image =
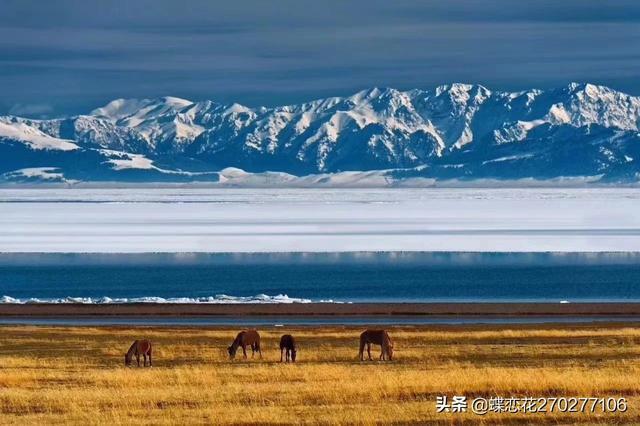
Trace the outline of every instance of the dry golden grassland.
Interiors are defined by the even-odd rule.
[[[264,359],[229,361],[225,350],[238,330],[215,328],[126,328],[0,326],[0,424],[277,424],[296,423],[319,424],[533,424],[640,424],[640,327],[594,326],[481,327],[388,327],[396,346],[394,362],[358,362],[357,355],[359,327],[262,328]],[[611,396],[628,398],[628,410],[622,413],[489,414],[485,415],[435,413],[436,395],[480,396]],[[154,368],[124,368],[123,354],[135,338],[149,338],[154,342]],[[295,335],[299,343],[299,361],[294,365],[279,364],[278,337],[285,331]],[[375,359],[380,352],[375,346]]]

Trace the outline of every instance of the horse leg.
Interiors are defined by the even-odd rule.
[[[371,343],[368,342],[367,345],[367,351],[369,360],[372,360],[371,351]]]
[[[152,349],[150,348],[148,352],[149,360],[149,367],[152,367]]]
[[[147,367],[147,354],[145,353],[143,353],[143,366],[146,367]]]
[[[262,359],[262,357],[261,348],[259,343],[256,344],[257,350],[259,354],[260,359]]]
[[[140,367],[140,356],[141,355],[137,354],[136,355],[137,366]]]
[[[247,359],[246,346],[243,345],[242,347],[244,358],[245,359]]]
[[[289,362],[290,360],[290,350],[288,347],[286,350],[286,362]]]
[[[283,353],[284,349],[282,347],[281,350],[281,357],[280,362],[283,362]]]
[[[364,361],[364,350],[365,344],[363,340],[361,338],[359,349],[359,357],[360,361]]]

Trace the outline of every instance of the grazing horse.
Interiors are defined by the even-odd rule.
[[[252,350],[252,359],[256,351],[259,353],[260,358],[262,358],[261,348],[260,347],[260,336],[256,330],[247,330],[245,331],[241,331],[236,337],[231,346],[228,347],[228,352],[232,360],[234,358],[238,347],[241,347],[244,355],[245,360],[247,357],[246,346],[250,346]]]
[[[393,354],[393,343],[388,333],[384,330],[365,330],[360,336],[359,357],[362,362],[364,359],[364,349],[366,344],[369,360],[372,360],[371,353],[371,344],[376,344],[381,346],[382,351],[380,356],[380,360],[392,360]]]
[[[147,357],[148,355],[149,365],[151,368],[152,364],[152,348],[151,343],[147,340],[135,340],[125,355],[125,366],[130,366],[132,362],[132,357],[135,355],[138,367],[140,367],[140,355],[142,355],[144,359],[143,365],[146,367],[147,365]]]
[[[285,352],[285,356],[286,362],[295,362],[296,358],[297,351],[297,347],[296,342],[293,336],[289,334],[286,334],[281,337],[280,341],[281,359],[280,361],[283,362],[283,352]]]

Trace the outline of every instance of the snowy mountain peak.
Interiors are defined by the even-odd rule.
[[[106,158],[97,161],[109,167],[128,165],[127,172],[152,164],[154,173],[164,173],[172,166],[182,171],[183,164],[201,173],[236,167],[252,172],[278,171],[294,174],[325,173],[360,170],[409,170],[418,175],[464,178],[483,176],[551,176],[585,174],[624,176],[633,180],[638,172],[640,113],[640,99],[602,86],[585,83],[572,83],[558,89],[511,92],[492,91],[482,85],[454,83],[427,90],[417,89],[405,91],[376,87],[359,91],[347,97],[331,97],[292,105],[253,108],[235,103],[223,104],[208,100],[196,102],[174,97],[150,99],[117,99],[87,115],[53,120],[32,120],[15,117],[0,118],[0,149],[18,146],[35,150],[43,146],[59,150],[65,148]],[[12,164],[12,160],[4,160],[5,168],[60,167],[46,162]],[[164,168],[159,159],[170,162],[169,168]]]
[[[578,126],[597,124],[606,127],[628,130],[638,130],[640,126],[639,120],[640,114],[640,98],[631,96],[627,94],[613,90],[607,87],[585,83],[572,83],[567,86],[567,98],[561,99],[558,104],[563,106],[573,125]]]
[[[482,85],[461,83],[455,83],[447,85],[442,85],[435,88],[435,96],[441,96],[445,93],[454,99],[464,100],[468,100],[472,98],[484,99],[491,95],[491,91]]]
[[[148,116],[157,116],[169,112],[176,112],[192,104],[192,102],[181,98],[168,96],[155,99],[117,99],[100,108],[94,110],[89,114],[91,115],[116,121],[134,117],[142,119]]]
[[[147,106],[152,101],[148,99],[125,99],[121,98],[112,101],[102,107],[93,110],[89,114],[97,117],[104,118],[116,121],[134,114],[138,111]]]

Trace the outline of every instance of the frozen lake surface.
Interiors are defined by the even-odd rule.
[[[0,188],[0,252],[94,252],[98,253],[171,252],[301,252],[387,251],[574,252],[640,251],[640,190],[631,188],[545,189],[265,189],[154,188],[145,187],[120,189],[94,188],[44,189]]]

